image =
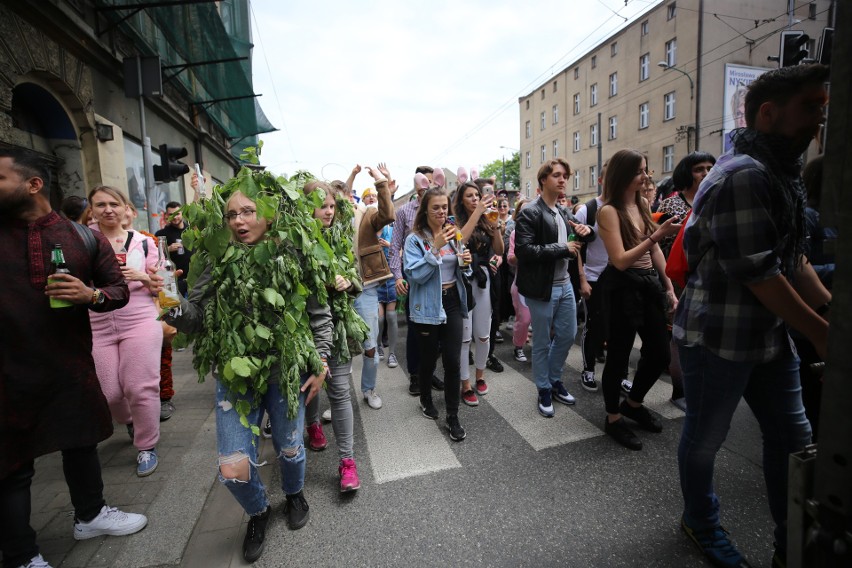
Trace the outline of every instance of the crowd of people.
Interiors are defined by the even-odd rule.
[[[253,386],[234,393],[214,368],[219,478],[250,517],[242,552],[249,563],[261,557],[272,504],[258,472],[257,435],[271,437],[280,469],[288,528],[301,529],[310,517],[304,486],[307,448],[318,452],[328,447],[322,421],[332,424],[339,458],[339,491],[359,490],[351,386],[353,358],[361,355],[360,398],[371,412],[383,408],[380,389],[405,388],[377,382],[379,364],[397,368],[398,313],[405,314],[407,387],[426,419],[441,417],[432,391],[443,392],[446,431],[456,443],[468,437],[459,417],[460,403],[474,408],[498,384],[486,375],[504,370],[493,351],[508,320],[514,359],[523,365],[530,359],[530,400],[543,418],[555,417],[554,403],[576,405],[566,383],[565,362],[582,323],[580,388],[599,391],[596,364],[604,363],[600,381],[604,433],[626,448],[641,451],[643,444],[631,425],[652,433],[662,432],[663,421],[642,403],[663,372],[672,376],[671,402],[686,412],[678,455],[684,501],[683,531],[719,566],[749,566],[721,526],[712,480],[715,460],[740,397],[752,407],[764,434],[765,473],[771,511],[776,525],[774,566],[784,566],[786,533],[786,458],[809,442],[818,407],[803,405],[799,366],[787,329],[819,359],[825,355],[833,259],[812,247],[830,236],[806,210],[800,158],[822,120],[827,70],[816,64],[768,72],[750,86],[746,101],[747,126],[734,136],[734,150],[718,159],[704,151],[688,154],[673,171],[671,192],[659,196],[644,154],[627,148],[613,153],[603,166],[600,196],[571,207],[566,196],[572,169],[564,158],[546,161],[537,172],[537,196],[512,200],[489,179],[459,167],[457,189],[447,191],[444,169],[421,166],[414,172],[412,200],[394,211],[395,180],[385,164],[365,169],[374,182],[358,196],[353,190],[358,165],[346,181],[305,180],[304,199],[314,199],[313,219],[333,250],[347,251],[322,288],[308,289],[303,318],[313,358],[298,370],[297,392],[287,391],[282,368],[272,365],[260,391]],[[122,190],[102,185],[68,203],[64,219],[49,207],[47,168],[30,152],[0,150],[0,258],[12,271],[1,297],[3,326],[10,334],[2,355],[0,486],[1,545],[7,566],[45,566],[29,524],[29,491],[35,457],[60,449],[75,511],[74,538],[130,534],[145,527],[146,518],[105,505],[96,445],[112,434],[111,422],[125,426],[138,453],[136,474],[145,477],[156,471],[160,422],[175,412],[170,370],[171,341],[177,330],[195,336],[227,334],[226,322],[204,315],[230,277],[210,262],[186,285],[190,253],[180,239],[186,227],[179,203],[169,203],[162,245],[131,226],[135,211]],[[274,225],[266,201],[219,186],[224,224],[245,251],[265,242]],[[180,306],[166,309],[155,302],[163,283],[156,273],[167,250],[182,273]],[[271,246],[281,254],[305,258],[314,248],[275,237]],[[50,274],[50,248],[60,243],[71,274]],[[358,340],[344,349],[333,340],[342,321]],[[634,376],[628,376],[628,364],[637,334],[642,342]],[[321,415],[319,393],[324,382],[330,408]],[[48,298],[71,302],[70,309],[49,308]],[[257,270],[279,270],[272,261]],[[817,272],[807,258],[820,258]],[[806,388],[818,391],[818,376]],[[440,356],[444,378],[435,373]]]

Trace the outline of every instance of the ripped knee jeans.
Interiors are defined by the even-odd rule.
[[[264,511],[269,504],[267,493],[258,471],[257,439],[248,428],[243,426],[225,387],[217,380],[216,409],[217,444],[219,471],[219,480],[225,485],[247,513],[253,515]],[[258,424],[265,409],[271,420],[273,444],[281,472],[282,489],[285,494],[295,494],[302,490],[304,482],[306,460],[303,440],[304,418],[304,394],[300,395],[299,411],[295,419],[289,419],[286,396],[282,396],[277,380],[271,380],[259,407],[252,410],[248,417],[249,424]],[[243,461],[248,467],[247,476],[233,474],[234,470],[243,470]],[[253,393],[249,392],[243,398],[250,401]],[[223,467],[230,471],[232,475],[223,475]]]

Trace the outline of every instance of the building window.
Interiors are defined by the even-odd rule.
[[[672,172],[674,168],[674,145],[663,146],[663,173]]]
[[[591,58],[591,67],[592,69],[596,68],[596,55],[593,55]]]
[[[557,81],[554,81],[553,84],[553,91],[554,93],[557,92]]]
[[[617,95],[618,85],[617,76],[617,72],[613,73],[609,76],[609,96],[612,97]]]
[[[528,180],[526,183],[526,193],[529,197],[531,190],[531,182]]]
[[[528,120],[525,125],[525,132],[526,138],[530,138],[531,136],[531,122]]]
[[[674,119],[676,115],[675,98],[675,93],[674,91],[664,95],[664,120],[669,120]]]
[[[529,110],[530,106],[530,101],[528,100],[526,100],[526,110]]]
[[[573,114],[576,115],[580,113],[580,95],[581,94],[577,93],[573,95]]]
[[[542,89],[541,92],[541,99],[544,100],[545,98],[545,89]]]
[[[581,173],[579,170],[574,173],[573,186],[573,190],[576,191],[574,192],[579,191],[581,184]]]
[[[579,67],[575,67],[574,70],[574,79],[578,79],[579,77]]]
[[[573,134],[573,151],[576,152],[580,151],[581,141],[580,136],[580,132],[576,130]]]
[[[639,81],[641,82],[646,80],[649,78],[650,62],[650,55],[647,53],[640,57],[640,64]]]
[[[617,117],[614,116],[609,118],[609,140],[615,140],[617,137]]]
[[[553,143],[553,148],[552,157],[555,159],[559,157],[559,145],[558,140],[554,140]]]
[[[589,167],[589,187],[595,187],[597,184],[597,180],[598,176],[597,171],[597,167],[598,166],[594,165]]]
[[[808,7],[808,19],[813,20],[817,19],[816,18],[817,11],[817,7],[815,2],[811,2]]]
[[[593,84],[590,88],[590,106],[594,107],[597,103],[597,84]]]
[[[667,8],[667,20],[670,20],[676,17],[676,2],[672,2]]]
[[[546,120],[546,112],[542,111],[540,115],[540,128],[542,131],[545,130]]]
[[[559,122],[559,116],[558,105],[553,105],[552,110],[552,124],[556,126]]]
[[[597,124],[592,124],[590,127],[590,146],[593,147],[597,146],[598,142],[598,133]]]
[[[649,103],[646,102],[639,105],[639,130],[643,129],[648,128],[649,124]]]
[[[546,145],[541,145],[540,150],[540,163],[544,163],[546,159]]]
[[[648,20],[646,20],[640,23],[640,36],[643,37],[648,35]]]
[[[525,161],[526,167],[528,170],[531,166],[531,155],[530,151],[527,151],[525,155]]]
[[[665,43],[665,61],[668,66],[672,66],[676,65],[676,39],[673,39]]]
[[[613,56],[617,55],[618,51],[618,44],[617,42],[613,42],[610,47],[611,47],[611,56]]]

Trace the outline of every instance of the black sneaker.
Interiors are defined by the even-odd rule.
[[[619,410],[622,415],[636,422],[642,428],[647,431],[657,433],[662,432],[663,429],[661,421],[654,416],[645,406],[634,407],[629,405],[625,399],[620,405]]]
[[[437,420],[439,415],[437,410],[434,405],[430,401],[427,405],[421,402],[421,410],[424,416],[432,420]]]
[[[292,495],[286,495],[285,500],[284,512],[287,518],[288,527],[292,530],[297,530],[305,526],[309,518],[309,507],[302,490],[297,493]]]
[[[501,331],[497,330],[495,333],[495,343],[502,343],[504,342],[504,338]]]
[[[747,560],[742,556],[728,536],[728,532],[722,526],[701,530],[695,530],[688,526],[686,521],[682,516],[681,523],[681,528],[711,562],[715,566],[733,568],[752,568]]]
[[[458,416],[447,416],[446,422],[449,430],[449,435],[452,440],[458,442],[464,440],[466,436],[466,432],[460,424]]]
[[[605,417],[605,433],[607,434],[620,444],[629,449],[638,451],[642,449],[642,443],[627,425],[623,417],[612,423]]]
[[[496,357],[492,355],[492,356],[488,357],[486,364],[487,368],[497,373],[503,372],[504,368],[500,361]]]
[[[269,506],[261,513],[250,517],[246,533],[243,544],[243,552],[246,562],[253,563],[260,557],[264,549],[265,532],[271,512],[271,507]]]
[[[413,373],[410,377],[410,382],[408,391],[411,396],[419,396],[420,392],[419,381],[419,377]]]
[[[438,378],[438,377],[434,375],[432,376],[431,385],[432,389],[438,391],[443,391],[445,387],[444,381]]]

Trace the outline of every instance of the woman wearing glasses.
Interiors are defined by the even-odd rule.
[[[281,473],[281,485],[286,497],[284,511],[290,530],[302,528],[308,522],[309,508],[303,493],[306,459],[303,438],[305,405],[316,396],[328,372],[325,363],[331,350],[332,322],[329,308],[318,303],[315,290],[309,290],[305,300],[309,331],[301,315],[280,306],[271,306],[264,294],[243,293],[245,305],[240,308],[243,316],[270,315],[263,335],[272,334],[275,346],[288,329],[282,327],[287,320],[293,323],[295,341],[301,341],[306,331],[312,339],[315,352],[302,354],[306,360],[323,361],[323,370],[298,368],[299,384],[297,392],[291,393],[292,384],[280,381],[280,376],[291,371],[279,363],[273,363],[264,382],[266,391],[260,394],[249,384],[245,392],[232,392],[216,373],[216,415],[219,479],[228,489],[250,517],[243,545],[244,559],[249,562],[257,560],[263,551],[266,527],[272,510],[266,490],[257,469],[257,435],[242,423],[238,408],[250,407],[247,417],[247,424],[257,424],[265,409],[270,417],[273,443]],[[249,288],[251,278],[256,283],[265,281],[274,273],[276,278],[300,276],[301,266],[285,268],[289,259],[302,257],[302,251],[293,243],[281,238],[284,231],[276,225],[275,238],[267,240],[267,236],[287,199],[274,194],[262,195],[269,218],[261,216],[256,202],[239,191],[230,194],[231,183],[216,188],[212,201],[224,200],[224,220],[233,237],[227,253],[211,261],[196,280],[188,298],[182,298],[180,308],[171,310],[165,320],[180,331],[196,334],[196,358],[200,351],[197,343],[234,335],[231,318],[216,317],[207,307],[220,309],[224,298],[236,298]],[[261,350],[253,341],[246,349],[245,357],[265,360],[270,354],[268,348]],[[280,362],[295,357],[281,349],[273,348]],[[220,373],[227,376],[229,364],[218,363]],[[297,401],[298,409],[291,412],[289,406],[291,398]],[[241,260],[228,262],[239,254]],[[273,259],[259,253],[269,252]],[[254,251],[262,245],[265,250]]]

